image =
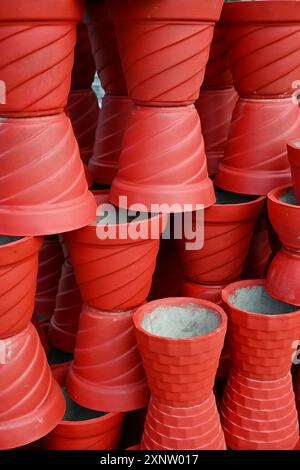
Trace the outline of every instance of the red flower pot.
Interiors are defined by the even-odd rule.
[[[82,301],[80,293],[70,261],[66,259],[63,266],[62,275],[59,284],[54,314],[51,319],[48,333],[48,337],[51,344],[62,351],[72,353],[74,349],[79,320],[82,308]]]
[[[209,398],[212,391],[220,356],[224,341],[227,320],[222,308],[210,302],[196,299],[179,297],[153,301],[138,308],[133,317],[137,342],[142,358],[151,392],[161,403],[174,407],[185,408],[200,404]]]
[[[88,162],[93,153],[93,148],[95,139],[95,135],[99,110],[98,100],[96,95],[92,89],[81,90],[71,91],[68,101],[67,111],[72,123],[73,128],[79,147],[81,159],[84,163]]]
[[[61,112],[65,108],[70,87],[76,37],[76,23],[80,20],[83,9],[83,0],[67,0],[63,2],[59,0],[45,0],[42,5],[33,0],[26,2],[3,0],[0,7],[0,57],[1,79],[6,85],[5,103],[0,103],[0,116],[18,116],[49,115]]]
[[[224,306],[229,319],[229,336],[233,366],[236,371],[250,378],[258,380],[275,380],[285,376],[289,373],[295,348],[295,341],[299,339],[300,331],[300,308],[281,302],[269,296],[264,287],[264,280],[244,280],[229,285],[222,292]]]
[[[233,450],[293,450],[299,438],[299,430],[298,419],[290,371],[286,376],[276,380],[261,381],[249,379],[235,372],[231,372],[223,397],[221,412],[222,423],[227,445]]]
[[[276,186],[290,183],[291,177],[286,148],[286,142],[299,136],[300,130],[300,112],[299,105],[290,99],[283,100],[240,100],[234,111],[228,139],[225,149],[225,157],[219,166],[215,181],[216,185],[233,192],[238,192],[246,194],[266,194]]]
[[[34,300],[37,280],[38,260],[38,253],[42,243],[41,238],[28,237],[24,238],[5,236],[0,236],[0,339],[6,338],[15,335],[24,329],[30,321],[34,310]]]
[[[300,140],[296,140],[295,142],[289,143],[287,147],[288,151],[288,157],[291,168],[293,186],[294,188],[295,194],[298,204],[300,204],[300,148],[299,143],[300,145]]]
[[[159,215],[139,221],[127,222],[127,211],[121,211],[121,216],[125,217],[123,222],[116,225],[115,220],[107,225],[96,224],[96,221],[83,229],[66,234],[68,246],[77,281],[84,302],[97,309],[106,311],[117,310],[127,310],[135,307],[145,302],[150,291],[159,245],[159,238],[167,223],[167,216]],[[100,210],[107,211],[114,220],[114,213],[111,205],[107,206],[107,192],[96,197],[99,204]],[[154,239],[152,233],[156,233]]]
[[[299,213],[300,215],[300,206],[297,205],[293,190],[290,186],[282,186],[271,191],[268,196],[268,211],[270,220],[274,228],[283,244],[282,248],[275,256],[267,272],[266,289],[274,298],[300,306],[300,291],[299,287],[300,265],[300,242],[299,238],[300,222]]]
[[[209,175],[215,175],[219,164],[224,157],[224,150],[228,136],[231,122],[232,114],[238,99],[238,96],[233,87],[216,90],[201,90],[199,98],[196,104],[196,108],[199,114],[201,120],[201,124],[205,147]]]
[[[145,2],[138,2],[134,0],[109,0],[108,3],[115,25],[119,48],[130,97],[137,103],[145,105],[171,106],[192,103],[198,98],[199,90],[203,80],[213,34],[214,23],[219,19],[223,2],[219,0],[213,2],[206,0],[199,2],[195,0],[167,0],[158,4],[153,0]]]
[[[65,384],[67,377],[69,368],[71,363],[70,362],[66,362],[64,363],[58,364],[54,364],[50,365],[50,366],[53,376],[60,386],[62,386]]]
[[[96,67],[101,84],[106,93],[112,95],[127,95],[127,87],[123,72],[118,46],[113,23],[106,6],[105,1],[87,4],[85,11],[85,16],[84,20],[88,28],[89,36]]]
[[[217,189],[216,191],[217,203],[209,208],[205,210],[204,217],[205,221],[204,228],[204,246],[200,249],[188,250],[184,247],[187,241],[184,237],[179,243],[182,263],[185,276],[190,280],[197,283],[218,285],[225,284],[240,277],[250,244],[256,220],[264,205],[264,197],[257,198],[225,192]],[[193,230],[196,230],[196,220],[192,221],[194,226]]]
[[[72,71],[71,90],[83,90],[90,89],[92,85],[94,79],[96,67],[95,64],[91,49],[87,26],[81,21],[77,26],[77,39],[75,49],[74,63]]]
[[[73,132],[70,120],[63,113],[54,116],[26,119],[2,119],[0,123],[1,140],[0,145],[0,159],[1,173],[0,202],[1,233],[5,234],[28,235],[43,235],[68,231],[86,225],[95,217],[95,204],[94,199],[88,191],[84,174],[83,166],[79,157],[78,147]]]
[[[88,306],[84,306],[79,325],[74,353],[74,360],[71,365],[67,381],[67,389],[72,399],[81,405],[95,410],[119,412],[133,410],[147,406],[149,398],[149,393],[141,360],[136,344],[133,328],[132,319],[133,311],[106,312],[94,310]]]
[[[176,408],[161,404],[155,397],[151,399],[146,420],[141,446],[142,450],[226,450],[226,446],[223,431],[221,427],[220,418],[217,409],[214,395],[211,393],[207,400],[199,405],[186,408]]]
[[[43,244],[39,253],[39,262],[35,302],[35,314],[38,321],[49,321],[54,311],[59,280],[61,275],[62,267],[64,258],[61,246],[57,236],[49,236],[44,239]]]
[[[57,384],[53,379],[50,369],[47,363],[45,354],[36,331],[32,324],[28,325],[22,332],[1,342],[0,379],[1,383],[0,402],[0,450],[8,449],[24,445],[43,437],[55,427],[65,412],[65,402]]]
[[[203,299],[214,303],[220,305],[222,304],[221,292],[225,285],[206,285],[192,282],[186,279],[185,280],[182,286],[182,295],[186,297],[190,297],[199,299]]]
[[[165,205],[173,205],[172,212],[192,211],[197,204],[212,205],[215,201],[212,183],[208,177],[200,120],[194,106],[171,108],[155,108],[135,107],[129,118],[127,129],[124,136],[119,171],[112,184],[110,199],[112,203],[119,206],[123,204],[120,200],[120,196],[126,195],[128,207],[136,203],[144,203],[150,212],[152,204]],[[162,208],[162,212],[171,210]],[[190,205],[186,208],[181,206]]]
[[[95,140],[93,155],[89,163],[89,169],[94,181],[99,183],[111,185],[112,182],[118,171],[123,138],[130,112],[133,108],[133,102],[127,96],[117,96],[105,95],[102,101],[101,111],[99,115]]]

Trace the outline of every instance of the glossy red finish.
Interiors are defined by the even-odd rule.
[[[45,235],[73,230],[90,222],[95,216],[96,205],[93,196],[88,191],[83,168],[70,120],[63,113],[54,116],[26,119],[1,119],[0,126],[1,137],[0,148],[0,161],[2,182],[0,188],[0,205],[1,233],[5,234],[26,235]]]
[[[82,21],[77,26],[77,38],[76,42],[74,59],[74,63],[72,71],[71,90],[85,90],[91,88],[94,78],[96,68],[94,60],[92,53],[87,27]]]
[[[300,140],[296,140],[296,141],[289,143],[287,147],[288,153],[288,157],[291,168],[292,177],[292,181],[295,193],[295,194],[298,204],[300,204],[300,148],[299,143],[300,145]]]

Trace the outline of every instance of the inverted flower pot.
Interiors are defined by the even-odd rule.
[[[66,259],[62,270],[62,274],[59,283],[54,313],[51,319],[48,332],[48,337],[51,344],[55,347],[63,351],[72,353],[75,347],[76,335],[78,328],[79,319],[82,308],[82,301],[80,293],[70,261]]]
[[[21,116],[48,115],[62,112],[66,105],[71,81],[71,74],[74,57],[74,48],[76,40],[76,23],[80,20],[83,10],[83,0],[67,0],[63,2],[59,0],[46,0],[40,5],[33,0],[26,2],[3,0],[0,7],[0,36],[1,40],[0,55],[1,80],[6,84],[5,99],[1,99],[0,110],[0,116]]]
[[[27,326],[31,319],[34,309],[35,289],[36,291],[38,264],[38,253],[42,243],[42,239],[38,238],[30,237],[21,238],[1,235],[0,240],[0,339],[7,338],[20,332]]]
[[[134,0],[109,0],[108,5],[114,21],[123,68],[127,83],[129,95],[136,103],[149,106],[174,106],[193,103],[198,97],[200,87],[204,77],[205,67],[208,59],[210,46],[212,40],[214,23],[219,19],[223,2],[219,0],[212,2],[208,0],[200,2],[196,0],[169,0],[158,3],[154,0],[150,0],[146,2],[138,2]]]
[[[83,162],[87,163],[92,155],[94,145],[97,122],[99,111],[98,99],[95,93],[92,89],[81,90],[71,91],[68,101],[67,112],[71,120],[75,136],[79,145],[80,155]]]
[[[81,21],[77,26],[77,37],[75,49],[74,59],[74,63],[72,71],[71,90],[83,90],[90,89],[92,85],[94,79],[96,67],[95,64],[91,49],[87,26]]]
[[[282,249],[277,253],[270,266],[267,273],[266,288],[270,295],[280,300],[300,306],[300,291],[299,287],[300,263],[300,242],[299,238],[300,222],[299,216],[300,214],[300,208],[297,204],[292,187],[286,186],[282,186],[271,191],[268,196],[268,211],[270,220],[283,245]]]
[[[289,373],[292,363],[293,356],[296,352],[295,343],[299,338],[300,330],[300,308],[280,301],[269,296],[264,287],[264,280],[245,280],[228,285],[222,292],[223,304],[229,320],[228,329],[233,366],[236,371],[247,377],[258,380],[275,380],[285,376]]]
[[[147,406],[149,399],[149,392],[140,356],[136,344],[132,321],[133,311],[105,312],[96,310],[84,305],[79,325],[74,353],[74,360],[71,365],[67,380],[67,389],[72,399],[81,405],[94,410],[120,412],[138,409]]]
[[[123,138],[127,125],[130,112],[133,108],[133,102],[127,96],[109,95],[105,95],[102,101],[101,111],[99,115],[92,158],[89,163],[89,169],[94,181],[100,183],[110,185],[118,172],[120,155],[121,154]]]
[[[21,333],[1,341],[0,378],[1,382],[0,417],[0,450],[9,449],[21,446],[37,440],[51,431],[58,423],[64,414],[65,410],[65,401],[57,383],[53,378],[37,333],[33,325],[29,324]]]
[[[215,181],[216,185],[230,191],[248,194],[266,195],[273,188],[282,184],[287,184],[291,182],[291,176],[286,147],[286,142],[298,138],[300,131],[300,112],[299,105],[290,99],[274,100],[244,100],[239,100],[234,111],[228,139],[225,148],[225,156],[219,166]],[[264,3],[273,4],[272,0]],[[244,2],[261,4],[261,2]]]
[[[142,221],[130,221],[127,211],[117,210],[116,215],[122,219],[115,220],[113,206],[107,206],[107,193],[100,193],[96,198],[101,210],[110,214],[101,221],[95,221],[82,229],[66,234],[67,243],[79,288],[84,302],[97,309],[106,311],[119,310],[127,310],[138,306],[145,302],[151,288],[152,278],[156,263],[156,258],[159,247],[159,238],[167,223],[167,216],[162,214],[149,217],[147,213]]]
[[[224,149],[228,137],[233,111],[239,97],[233,87],[216,90],[201,90],[199,98],[196,103],[196,108],[199,114],[201,120],[201,124],[205,147],[209,175],[215,175],[219,164],[224,157]]]
[[[179,212],[195,210],[197,204],[202,204],[207,207],[213,204],[215,200],[212,182],[208,177],[206,160],[199,116],[194,106],[183,106],[185,107],[165,108],[135,107],[129,118],[127,129],[124,136],[119,171],[112,184],[110,195],[110,200],[113,204],[124,207],[124,203],[120,200],[120,196],[126,196],[128,207],[136,203],[144,203],[148,210],[154,212]],[[162,205],[161,210],[151,209],[152,204]],[[167,204],[167,208],[162,207]]]
[[[88,190],[76,140],[75,140],[70,120],[63,113],[53,116],[25,119],[2,119],[0,123],[1,140],[0,149],[1,182],[0,203],[1,232],[5,234],[26,235],[45,235],[72,230],[85,225],[95,217],[96,204],[92,195]]]
[[[296,140],[294,141],[289,143],[287,147],[288,151],[288,157],[291,168],[293,188],[294,188],[295,194],[298,204],[300,204],[300,140]]]
[[[173,407],[185,408],[200,404],[208,399],[211,394],[224,341],[227,319],[221,307],[207,301],[191,298],[178,298],[163,299],[151,302],[138,308],[133,317],[137,342],[141,354],[149,385],[152,394],[160,403]]]
[[[263,208],[265,197],[254,197],[231,193],[217,189],[216,192],[217,203],[204,211],[204,244],[201,249],[187,250],[185,245],[187,241],[184,237],[179,243],[182,264],[185,276],[191,281],[197,283],[218,285],[227,284],[231,281],[239,278],[241,274],[248,251],[257,217]],[[196,219],[193,222],[193,230],[196,231]]]

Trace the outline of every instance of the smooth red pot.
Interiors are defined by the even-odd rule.
[[[238,372],[252,379],[268,381],[278,379],[285,376],[289,373],[296,348],[295,343],[300,337],[300,309],[295,306],[278,301],[269,297],[264,288],[264,280],[245,280],[229,284],[222,292],[223,304],[229,320],[228,328],[233,367]]]
[[[149,398],[149,392],[141,360],[136,343],[132,321],[133,311],[106,312],[93,309],[85,305],[81,315],[74,353],[74,360],[71,365],[67,380],[67,389],[72,399],[81,405],[94,410],[120,412],[138,409],[147,406]]]
[[[83,162],[87,164],[93,153],[93,150],[97,125],[97,122],[99,111],[98,99],[95,93],[92,89],[81,90],[71,91],[68,101],[67,112],[71,120],[75,136],[79,145],[80,155]]]
[[[183,296],[188,297],[207,300],[216,304],[221,305],[222,303],[221,293],[225,285],[206,285],[198,283],[193,282],[185,279],[182,286],[182,292],[181,292]]]
[[[87,26],[81,21],[77,26],[77,39],[75,48],[74,63],[72,71],[71,90],[83,90],[90,89],[92,85],[94,79],[96,67],[95,64],[91,49]]]
[[[38,253],[42,243],[42,239],[30,237],[21,238],[15,237],[6,237],[0,236],[0,243],[0,337],[1,339],[10,337],[20,332],[27,326],[31,319],[33,312],[36,286],[37,282],[38,260]]]
[[[289,143],[287,147],[288,153],[288,157],[291,168],[292,177],[292,181],[295,193],[295,194],[298,204],[300,204],[300,140],[296,140],[296,141]]]
[[[21,446],[37,440],[51,431],[57,424],[64,414],[65,410],[65,401],[57,383],[53,378],[37,333],[31,322],[21,333],[1,341],[0,364],[0,379],[1,383],[0,400],[0,450],[9,449]]]
[[[211,394],[224,341],[227,319],[222,308],[210,302],[192,298],[177,297],[153,301],[138,308],[133,317],[137,342],[142,358],[151,392],[161,403],[174,407],[187,407],[202,404]],[[202,334],[202,325],[205,329]],[[183,321],[179,321],[182,315]]]
[[[110,195],[110,201],[117,206],[125,207],[119,196],[127,196],[127,207],[137,203],[142,203],[146,205],[148,210],[154,212],[176,212],[191,211],[195,209],[197,204],[202,204],[206,207],[212,205],[215,200],[212,182],[208,177],[203,138],[201,132],[201,126],[199,117],[194,106],[183,106],[185,107],[166,108],[135,107],[128,120],[128,126],[124,136],[119,171],[112,184]],[[150,208],[153,204],[162,206],[161,210]],[[165,203],[170,206],[164,208]]]
[[[53,116],[27,119],[2,119],[0,123],[0,130],[1,134],[0,149],[1,182],[0,189],[0,230],[2,234],[28,235],[45,235],[72,230],[85,225],[95,217],[96,204],[92,195],[88,190],[83,167],[70,121],[64,113]]]
[[[206,0],[199,2],[195,0],[167,0],[158,3],[154,0],[139,2],[132,0],[109,0],[108,5],[114,21],[124,73],[127,81],[129,96],[137,103],[150,106],[175,106],[192,103],[198,98],[199,90],[203,80],[213,34],[214,23],[219,19],[223,2],[219,0],[213,2]]]
[[[129,115],[133,107],[133,102],[127,96],[109,95],[105,95],[102,101],[101,111],[99,115],[92,158],[89,163],[89,170],[94,181],[100,183],[110,185],[118,172],[119,164],[119,160],[122,148],[123,137],[127,126]]]
[[[300,133],[300,111],[298,103],[294,103],[291,99],[273,100],[244,100],[239,100],[234,111],[228,139],[225,148],[225,156],[219,166],[215,181],[216,185],[233,192],[238,192],[246,194],[256,194],[265,195],[275,187],[281,184],[287,184],[291,182],[291,176],[286,147],[287,141],[297,138]]]
[[[20,116],[49,115],[61,112],[65,108],[70,87],[76,37],[76,23],[80,20],[83,10],[83,0],[44,0],[41,5],[34,0],[23,2],[19,0],[2,0],[0,8],[0,57],[1,79],[6,85],[5,101],[0,104],[0,116]]]

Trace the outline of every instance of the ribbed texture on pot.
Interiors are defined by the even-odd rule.
[[[87,89],[83,90],[71,91],[68,101],[67,111],[72,123],[73,128],[79,147],[81,159],[84,163],[88,162],[93,153],[93,150],[99,110],[98,100],[96,95],[92,89]]]
[[[74,353],[74,360],[71,365],[67,381],[68,392],[74,401],[88,408],[101,411],[111,411],[116,412],[133,410],[147,406],[149,398],[149,393],[141,360],[136,344],[132,321],[133,311],[107,312],[96,311],[87,306],[84,306],[79,325]]]
[[[92,158],[89,163],[89,169],[93,179],[96,182],[110,185],[117,173],[119,166],[119,160],[121,152],[124,133],[126,129],[128,119],[130,112],[133,108],[133,102],[127,96],[117,96],[105,95],[102,101],[101,111],[99,115]]]
[[[224,392],[221,413],[222,425],[228,447],[234,450],[293,450],[299,438],[299,431],[298,418],[292,384],[292,378],[290,372],[278,380],[266,381],[251,380],[232,371],[230,375]]]
[[[0,204],[1,232],[5,234],[36,235],[57,233],[75,229],[89,223],[95,216],[96,206],[92,195],[88,191],[82,163],[79,156],[78,146],[74,136],[70,120],[63,113],[53,116],[28,119],[2,119],[0,123],[1,140],[0,145],[0,161],[2,177],[0,191]]]
[[[94,60],[92,53],[87,27],[84,23],[80,22],[77,27],[77,39],[75,49],[74,63],[72,71],[71,90],[85,90],[91,88],[94,78],[96,68]]]
[[[299,139],[298,141],[290,142],[287,147],[288,151],[288,157],[291,168],[293,188],[294,188],[295,194],[298,204],[300,204],[300,147],[298,147],[299,143]]]
[[[129,118],[127,129],[124,136],[122,151],[120,158],[120,167],[117,175],[112,184],[109,200],[116,205],[120,205],[119,196],[127,195],[127,205],[144,202],[150,212],[152,204],[165,204],[172,205],[180,204],[180,207],[173,207],[175,212],[187,210],[191,211],[196,205],[202,203],[206,206],[212,205],[215,201],[212,183],[208,177],[203,138],[202,139],[200,119],[193,105],[188,107],[166,108],[149,108],[135,107]],[[181,207],[185,204],[190,204],[189,209]],[[164,208],[163,212],[171,210]],[[152,212],[158,212],[152,208]]]
[[[48,337],[51,344],[58,349],[63,351],[72,353],[74,349],[79,320],[82,308],[82,301],[79,289],[77,285],[72,266],[68,258],[64,263],[61,277],[59,283],[54,314],[51,319],[48,332]]]
[[[221,427],[220,418],[217,409],[214,395],[211,393],[207,400],[199,405],[186,408],[176,408],[163,405],[156,399],[152,398],[149,405],[141,446],[142,450],[189,450],[193,449],[202,450],[226,450],[226,446],[223,432]]]
[[[7,338],[16,334],[23,330],[29,323],[33,313],[38,267],[38,253],[41,246],[42,240],[38,238],[23,238],[15,242],[0,246],[0,339]]]
[[[300,135],[300,114],[299,105],[289,99],[285,100],[240,100],[237,105],[233,114],[228,140],[225,149],[225,157],[219,166],[215,182],[219,186],[230,191],[248,194],[266,194],[275,187],[281,184],[288,184],[291,180],[291,176],[286,147],[286,142]]]
[[[55,427],[64,414],[65,410],[65,401],[56,381],[54,381],[37,333],[31,323],[21,333],[1,342],[0,379],[1,383],[0,404],[0,450],[17,447],[34,441],[44,436]]]

